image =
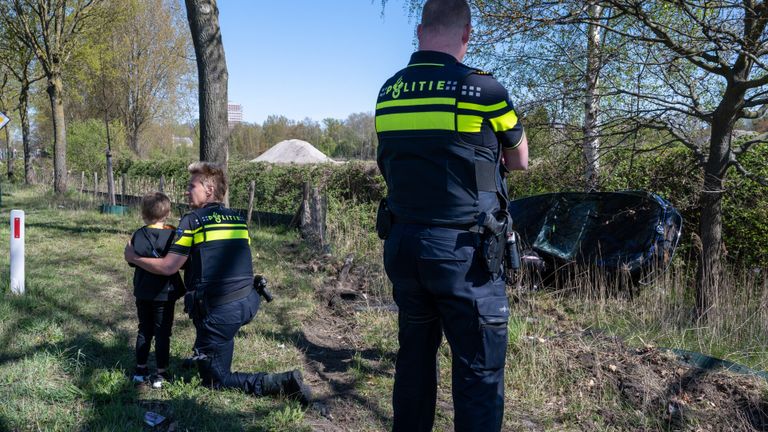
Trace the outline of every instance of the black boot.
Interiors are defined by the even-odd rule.
[[[302,375],[299,370],[291,370],[293,371],[275,374],[268,374],[263,377],[262,386],[262,395],[282,395],[298,401],[304,406],[309,406],[312,397],[310,388],[303,383]]]

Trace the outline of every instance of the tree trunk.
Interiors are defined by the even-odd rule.
[[[111,151],[107,149],[106,154],[106,159],[107,181],[107,192],[109,203],[112,207],[116,205],[115,192],[115,188],[113,172],[113,166],[112,162]]]
[[[54,130],[54,191],[58,194],[62,194],[66,191],[67,185],[66,154],[66,142],[65,115],[63,103],[63,83],[59,73],[54,73],[48,79],[48,84],[47,91],[51,102],[53,126]]]
[[[28,86],[23,86],[19,96],[19,115],[21,127],[23,148],[24,166],[24,182],[28,185],[34,182],[33,174],[31,166],[32,154],[31,155],[30,128],[28,113]]]
[[[716,305],[722,290],[721,284],[723,267],[722,262],[723,249],[722,238],[722,199],[724,192],[724,181],[729,164],[730,150],[730,140],[735,122],[738,118],[738,112],[743,104],[744,92],[728,87],[719,106],[714,112],[709,147],[709,153],[704,169],[704,182],[700,197],[700,205],[701,211],[699,229],[702,247],[696,281],[696,312],[698,320],[706,320],[707,316]]]
[[[10,141],[10,136],[9,129],[7,126],[5,129],[6,148],[7,158],[7,176],[10,181],[13,177],[13,154]]]
[[[600,139],[598,135],[597,127],[599,108],[599,95],[598,88],[601,65],[601,55],[600,50],[602,29],[597,22],[602,17],[603,7],[592,3],[587,10],[591,21],[588,25],[587,58],[585,77],[585,97],[583,135],[583,153],[585,160],[585,189],[589,191],[599,189],[599,155]]]
[[[228,77],[225,55],[218,20],[218,10],[215,0],[185,0],[186,8],[195,51],[198,70],[199,92],[200,140],[200,160],[209,161],[218,163],[226,170],[228,159],[227,89]]]
[[[113,169],[111,149],[111,137],[109,123],[109,117],[105,109],[104,118],[107,142],[106,157],[107,183],[107,191],[110,206],[116,206],[115,193],[115,187]]]
[[[136,155],[141,155],[139,147],[139,135],[137,129],[129,126],[128,131],[128,141],[129,147],[133,150]]]

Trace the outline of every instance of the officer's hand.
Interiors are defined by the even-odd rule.
[[[129,241],[125,247],[124,252],[124,260],[130,264],[134,264],[134,260],[139,256],[135,253],[135,251],[133,247]]]

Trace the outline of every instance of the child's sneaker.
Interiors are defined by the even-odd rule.
[[[167,371],[165,372],[159,372],[152,377],[152,388],[157,389],[159,389],[163,387],[164,383],[168,382],[170,378],[170,377]]]
[[[145,366],[141,368],[137,367],[134,374],[132,378],[132,381],[136,384],[141,384],[147,381],[148,379],[148,374],[149,376],[148,370]]]

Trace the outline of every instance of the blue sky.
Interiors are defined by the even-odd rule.
[[[383,81],[404,66],[414,48],[414,30],[417,22],[409,18],[403,0],[389,0],[382,14],[381,0],[220,0],[218,4],[220,24],[229,74],[229,101],[242,104],[244,121],[262,123],[270,114],[283,115],[292,120],[301,120],[308,117],[316,121],[329,117],[343,119],[353,112],[373,112],[377,92]]]

